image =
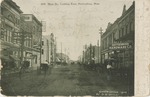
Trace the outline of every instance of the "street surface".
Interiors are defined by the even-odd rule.
[[[10,75],[2,76],[1,84],[2,88],[2,93],[9,96],[12,95],[19,95],[24,96],[22,95],[33,96],[52,96],[56,95],[61,96],[74,96],[97,95],[106,95],[128,95],[129,89],[128,81],[123,80],[119,79],[113,79],[109,81],[107,79],[106,74],[98,74],[97,72],[90,70],[84,70],[83,67],[77,64],[73,64],[75,65],[68,65],[64,66],[58,65],[60,66],[54,66],[51,71],[51,73],[49,72],[48,74],[44,75],[44,73],[38,75],[36,71],[31,71],[22,75],[21,79],[20,79],[18,74],[14,74]],[[116,94],[118,92],[121,94]]]

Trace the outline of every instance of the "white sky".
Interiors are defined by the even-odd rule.
[[[69,57],[74,60],[75,60],[79,57],[78,56],[82,54],[83,46],[83,45],[91,43],[95,45],[97,44],[97,40],[99,39],[99,28],[101,27],[105,30],[107,26],[108,22],[109,22],[113,23],[117,18],[121,16],[123,8],[124,3],[125,4],[127,9],[132,5],[133,0],[13,0],[21,9],[25,14],[34,14],[39,20],[40,21],[46,21],[46,32],[43,32],[43,35],[49,35],[50,33],[54,33],[54,34],[57,39],[57,51],[60,52],[61,42],[62,42],[63,53],[64,51],[65,53],[65,48],[69,53]],[[99,3],[99,5],[61,5],[59,4],[61,3],[93,3]],[[60,5],[58,5],[47,5],[47,3],[56,3]],[[41,5],[41,3],[46,3],[46,5]]]

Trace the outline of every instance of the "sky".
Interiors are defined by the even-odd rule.
[[[115,20],[121,16],[123,10],[123,6],[126,5],[126,9],[128,9],[132,4],[133,0],[13,0],[20,8],[23,12],[25,14],[33,14],[37,17],[39,21],[43,21],[46,23],[45,30],[42,35],[50,35],[51,32],[55,35],[57,43],[57,51],[61,53],[61,42],[62,44],[62,50],[64,54],[66,48],[66,52],[72,60],[77,60],[80,55],[81,55],[83,50],[83,46],[86,44],[90,44],[97,45],[97,42],[100,38],[99,30],[101,26],[103,30],[103,33],[106,29],[109,22],[113,23]]]

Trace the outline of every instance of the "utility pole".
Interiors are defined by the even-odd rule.
[[[99,63],[99,54],[100,56],[99,47],[100,49],[99,44],[99,40],[97,41],[98,47],[98,65]]]
[[[54,49],[54,64],[56,64],[56,56],[57,58],[56,53],[57,48],[56,50],[57,47],[56,36],[55,39],[54,46],[55,44]]]
[[[100,32],[99,31],[100,37],[100,50],[101,54],[100,52],[101,60],[101,65],[102,63],[102,37],[103,31],[102,33],[103,30],[101,26],[99,30]]]
[[[65,61],[66,63],[66,58],[67,54],[66,51],[66,47],[65,50]]]
[[[61,43],[61,64],[62,62],[62,41]]]
[[[42,31],[43,31],[41,27],[41,33],[40,37],[41,35],[40,40],[40,65],[41,63],[42,57],[41,59],[42,53]],[[41,22],[42,24],[42,21]]]
[[[24,45],[25,37],[23,29],[20,37],[21,37],[21,62],[23,62],[23,57]]]

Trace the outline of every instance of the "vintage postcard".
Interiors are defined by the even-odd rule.
[[[150,26],[150,0],[1,0],[0,26],[0,45],[1,87],[1,95],[4,96],[146,96],[150,95]]]

